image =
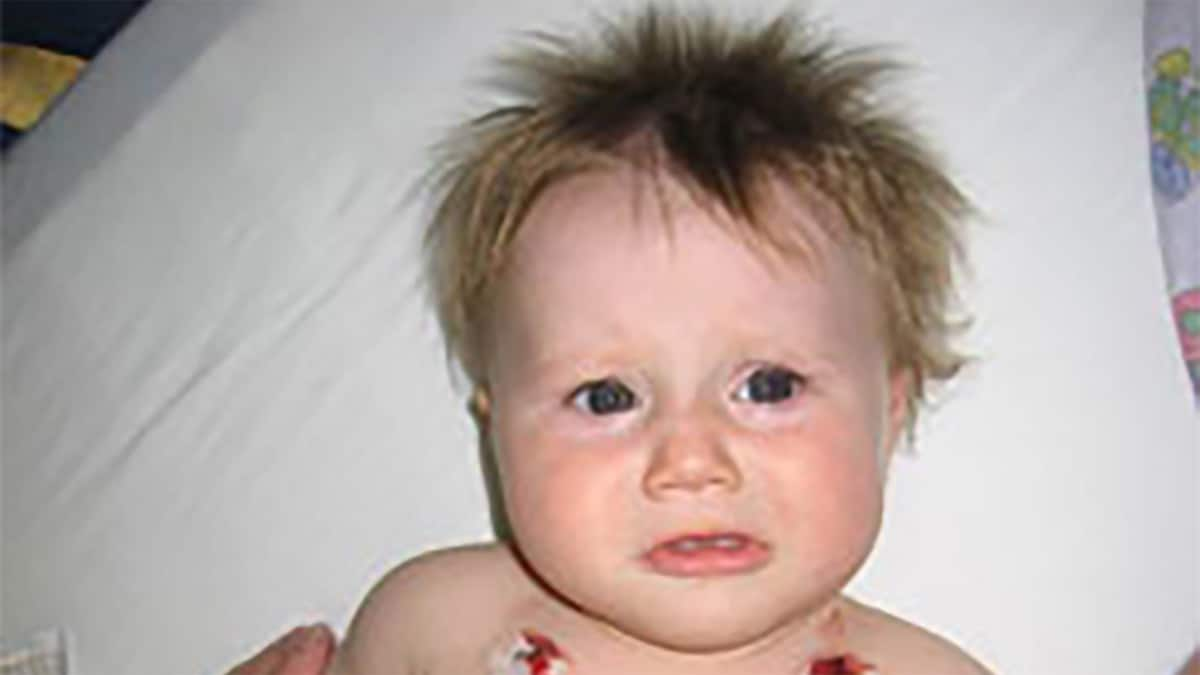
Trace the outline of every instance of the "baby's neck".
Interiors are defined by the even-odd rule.
[[[572,665],[569,673],[617,672],[686,673],[693,675],[752,673],[777,673],[781,675],[804,675],[821,670],[812,668],[815,664],[847,655],[849,650],[844,613],[849,607],[839,594],[807,614],[800,615],[750,643],[723,650],[698,653],[673,650],[638,639],[603,621],[587,615],[556,600],[545,615],[545,626],[531,625],[526,629],[554,642],[554,650],[561,650],[561,659]]]

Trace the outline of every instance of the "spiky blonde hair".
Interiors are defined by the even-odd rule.
[[[771,178],[833,208],[837,217],[820,224],[838,239],[861,248],[876,281],[891,367],[909,373],[909,424],[927,395],[927,383],[951,378],[965,361],[950,343],[962,322],[954,320],[954,269],[963,257],[958,227],[969,211],[968,203],[910,124],[875,101],[885,78],[897,65],[868,49],[844,49],[817,33],[795,12],[758,24],[721,22],[711,14],[651,6],[636,14],[599,22],[600,30],[589,36],[532,33],[530,43],[500,59],[500,90],[515,100],[467,122],[445,141],[434,176],[436,206],[426,232],[426,273],[448,351],[475,386],[485,385],[482,343],[489,298],[526,214],[546,188],[580,172],[631,160],[630,143],[653,150],[674,178],[727,213],[755,240],[778,244],[789,238],[756,216],[767,194],[763,180]]]

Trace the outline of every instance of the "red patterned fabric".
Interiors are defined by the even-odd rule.
[[[849,654],[816,662],[810,668],[810,675],[865,675],[876,672],[873,666],[858,659],[854,656]]]
[[[526,630],[521,633],[522,643],[513,656],[524,668],[528,675],[561,675],[566,673],[567,661],[560,648],[548,637],[531,630]]]

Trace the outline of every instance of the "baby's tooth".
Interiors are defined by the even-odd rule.
[[[714,547],[726,550],[740,549],[745,545],[741,537],[731,536],[719,536],[710,538],[691,537],[678,540],[669,544],[671,549],[681,553],[691,553],[701,549]]]

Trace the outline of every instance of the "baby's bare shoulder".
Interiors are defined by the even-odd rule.
[[[963,650],[948,640],[929,631],[881,610],[847,598],[847,624],[853,634],[861,636],[864,661],[879,661],[881,675],[991,675],[990,671]]]
[[[446,649],[470,650],[486,641],[495,629],[496,621],[519,596],[527,585],[509,548],[498,543],[440,550],[421,555],[398,566],[382,578],[370,591],[359,608],[337,653],[332,673],[351,675],[370,675],[376,673],[400,673],[424,671],[427,664],[438,660]]]

